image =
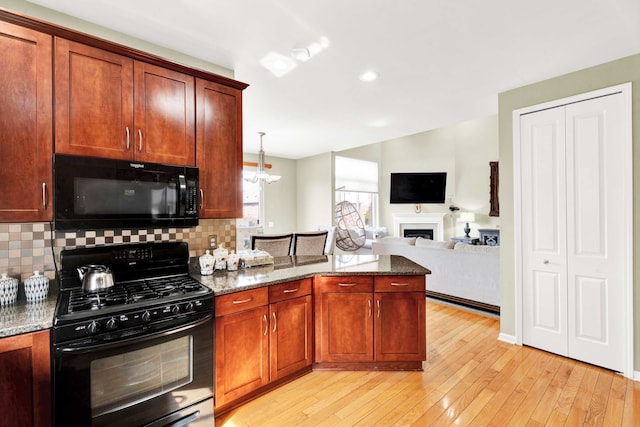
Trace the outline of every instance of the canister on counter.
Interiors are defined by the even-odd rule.
[[[13,277],[9,277],[6,273],[2,273],[0,280],[0,305],[2,306],[9,305],[15,303],[17,297],[19,280]]]

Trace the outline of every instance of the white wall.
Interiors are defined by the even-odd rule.
[[[315,230],[320,226],[329,226],[333,224],[334,207],[333,173],[333,153],[326,153],[297,160],[297,199],[296,203],[297,209],[297,231],[302,232]]]
[[[478,236],[478,228],[496,228],[499,224],[499,218],[489,217],[489,180],[490,174],[489,161],[498,161],[498,124],[497,115],[485,118],[469,121],[443,128],[340,152],[340,155],[374,161],[378,161],[380,174],[379,183],[380,215],[380,225],[388,228],[391,234],[393,230],[393,213],[414,213],[415,205],[389,204],[390,172],[416,172],[443,171],[447,172],[447,203],[434,205],[422,204],[422,212],[447,212],[445,219],[445,239],[455,236],[463,235],[463,224],[456,222],[448,207],[452,203],[462,210],[476,213],[476,223],[470,224],[472,229],[471,236]]]

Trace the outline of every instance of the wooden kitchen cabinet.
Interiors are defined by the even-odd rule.
[[[425,276],[376,276],[374,280],[375,320],[375,360],[380,361],[398,362],[403,361],[421,361],[426,359]]]
[[[195,79],[191,76],[94,47],[62,38],[55,37],[55,152],[68,154],[195,166]]]
[[[4,414],[0,418],[0,426],[51,426],[51,398],[50,353],[49,330],[2,338],[0,338],[0,405]]]
[[[216,408],[223,406],[248,394],[269,383],[269,349],[268,292],[267,288],[260,288],[216,297],[215,342],[215,404]]]
[[[425,276],[371,276],[335,277],[317,276],[314,283],[316,340],[315,367],[319,369],[422,369],[422,362],[426,357],[425,290]]]
[[[316,312],[316,338],[318,343],[316,347],[316,362],[368,362],[373,361],[374,354],[373,339],[373,281],[371,276],[335,277],[317,276],[314,285]]]
[[[4,22],[0,22],[0,67],[2,74],[0,81],[0,158],[4,163],[0,170],[0,180],[3,190],[0,199],[0,222],[35,222],[52,220],[52,146],[53,142],[52,125],[52,36],[43,33]]]
[[[281,379],[312,366],[313,360],[313,330],[312,288],[311,279],[303,279],[269,287],[270,309],[270,382]]]
[[[196,79],[196,163],[200,171],[200,218],[235,218],[242,217],[243,202],[242,193],[242,90],[201,79]]]
[[[303,279],[257,289],[239,292],[216,297],[215,375],[216,379],[215,407],[217,411],[224,411],[244,401],[268,390],[272,385],[280,383],[306,370],[310,371],[313,360],[313,341],[311,279]]]

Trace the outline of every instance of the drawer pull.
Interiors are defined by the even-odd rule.
[[[377,302],[377,315],[378,319],[380,318],[381,310],[381,301],[379,300],[375,301]]]
[[[263,316],[263,320],[265,324],[265,329],[263,335],[266,336],[268,331],[268,321],[267,316],[265,313]]]
[[[299,291],[299,288],[294,288],[296,289],[287,289],[283,290],[283,293],[294,293]]]
[[[253,300],[253,297],[249,297],[249,298],[242,300],[233,300],[232,304],[243,304],[249,302]]]
[[[409,283],[399,283],[393,282],[392,281],[391,286],[409,286]]]
[[[130,148],[130,131],[128,126],[125,128],[126,132],[126,150],[128,151]]]
[[[139,152],[142,152],[143,144],[143,137],[141,129],[138,129],[139,141]]]
[[[357,283],[338,283],[338,286],[345,287],[353,287],[357,285]]]

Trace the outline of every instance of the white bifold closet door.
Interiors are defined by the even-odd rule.
[[[630,155],[623,144],[626,128],[624,97],[620,94],[614,94],[520,115],[521,201],[523,344],[528,345],[618,371],[623,371],[625,362],[624,324],[624,296],[625,276],[624,251],[629,231],[619,219],[625,196],[620,189],[624,177],[620,166]]]

